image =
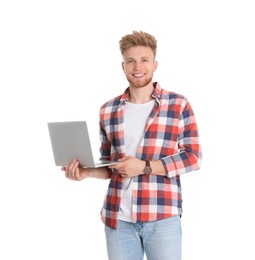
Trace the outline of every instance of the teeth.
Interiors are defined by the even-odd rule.
[[[145,74],[134,74],[134,76],[139,77],[143,76]]]

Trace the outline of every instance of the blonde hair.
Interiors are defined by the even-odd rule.
[[[156,56],[157,48],[157,41],[154,36],[142,31],[133,31],[133,33],[132,34],[128,34],[122,37],[119,43],[120,50],[122,55],[128,49],[132,47],[139,46],[143,46],[150,47],[152,50],[154,54],[154,58]]]

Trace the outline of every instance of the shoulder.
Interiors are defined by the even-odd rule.
[[[157,93],[160,100],[159,100],[161,108],[161,109],[169,111],[174,111],[179,113],[181,114],[186,112],[184,111],[192,111],[192,108],[186,96],[182,94],[178,93],[174,91],[167,90],[162,88],[160,88],[158,93]]]
[[[120,103],[121,97],[121,95],[118,96],[113,98],[107,101],[102,105],[101,106],[100,110],[108,108],[118,107]]]
[[[183,95],[179,93],[165,89],[166,88],[161,88],[159,84],[158,83],[154,83],[155,85],[155,95],[161,98],[161,100],[169,101],[170,100],[180,100],[187,101],[187,98]]]
[[[162,88],[161,97],[161,102],[165,103],[166,102],[172,104],[181,104],[185,106],[186,103],[188,103],[188,99],[182,94],[176,92],[170,91],[163,89]]]

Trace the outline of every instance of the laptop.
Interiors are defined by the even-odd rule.
[[[95,161],[93,155],[93,151],[91,145],[87,123],[86,121],[68,121],[66,122],[48,122],[48,127],[51,143],[55,164],[57,166],[64,166],[68,165],[72,162],[74,158],[77,158],[80,163],[80,166],[86,168],[93,168],[104,167],[110,165],[116,164],[118,161],[110,161],[104,160]]]

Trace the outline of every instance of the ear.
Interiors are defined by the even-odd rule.
[[[123,71],[125,74],[124,63],[124,62],[123,61],[121,65],[122,67]]]
[[[156,61],[154,61],[154,73],[156,71],[158,66],[158,62]]]

